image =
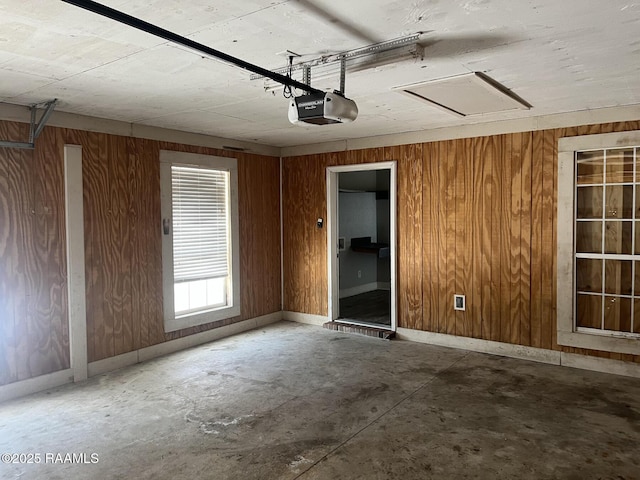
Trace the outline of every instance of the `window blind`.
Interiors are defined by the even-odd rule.
[[[174,283],[223,277],[228,275],[228,187],[228,172],[203,168],[175,166],[171,166],[172,189]]]

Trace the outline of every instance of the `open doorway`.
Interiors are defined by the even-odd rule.
[[[331,320],[386,329],[395,330],[396,323],[395,286],[395,205],[396,185],[395,162],[379,163],[327,168],[329,226],[329,308]]]

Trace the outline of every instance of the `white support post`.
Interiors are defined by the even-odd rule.
[[[67,271],[68,279],[68,300],[70,360],[74,383],[88,379],[86,311],[85,272],[85,255],[84,232],[82,159],[82,147],[77,145],[64,145],[65,186],[66,230]]]

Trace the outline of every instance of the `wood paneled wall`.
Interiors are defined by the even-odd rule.
[[[42,147],[35,150],[0,149],[0,385],[30,378],[69,367],[66,272],[63,164],[51,129],[45,129],[39,141]],[[23,141],[28,137],[28,125],[0,122],[0,139]]]
[[[640,356],[634,356],[561,347],[556,343],[556,264],[557,142],[559,137],[640,129],[640,121],[529,132],[287,158],[283,160],[284,278],[284,310],[323,315],[327,314],[326,230],[317,230],[315,218],[326,217],[326,166],[394,160],[398,160],[398,326],[409,328],[631,361],[640,362]],[[467,295],[467,311],[453,310],[453,293]]]
[[[95,361],[241,320],[281,310],[279,162],[278,158],[60,128],[46,127],[37,142],[35,150],[0,149],[0,385],[67,368],[69,364],[65,237],[63,144],[76,144],[83,146],[88,358]],[[238,158],[241,284],[241,317],[165,334],[163,329],[159,154],[163,149]],[[0,121],[0,139],[23,140],[28,136],[28,125]]]

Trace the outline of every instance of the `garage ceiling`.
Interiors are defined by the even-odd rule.
[[[265,92],[263,80],[250,80],[250,73],[58,1],[4,0],[0,6],[0,101],[24,105],[59,98],[58,110],[134,123],[194,132],[282,147],[592,109],[640,104],[640,3],[628,1],[570,0],[460,0],[456,1],[322,0],[241,1],[169,0],[109,0],[102,3],[239,58],[272,70],[286,65],[286,57],[276,54],[288,49],[303,55],[305,60],[419,32],[425,48],[424,60],[411,59],[347,74],[346,94],[357,102],[361,114],[353,124],[302,127],[291,125],[287,119],[288,101],[278,92]],[[395,87],[476,71],[486,74],[534,106],[529,110],[517,110],[459,118],[391,90]],[[338,76],[311,83],[319,89],[338,89]]]

